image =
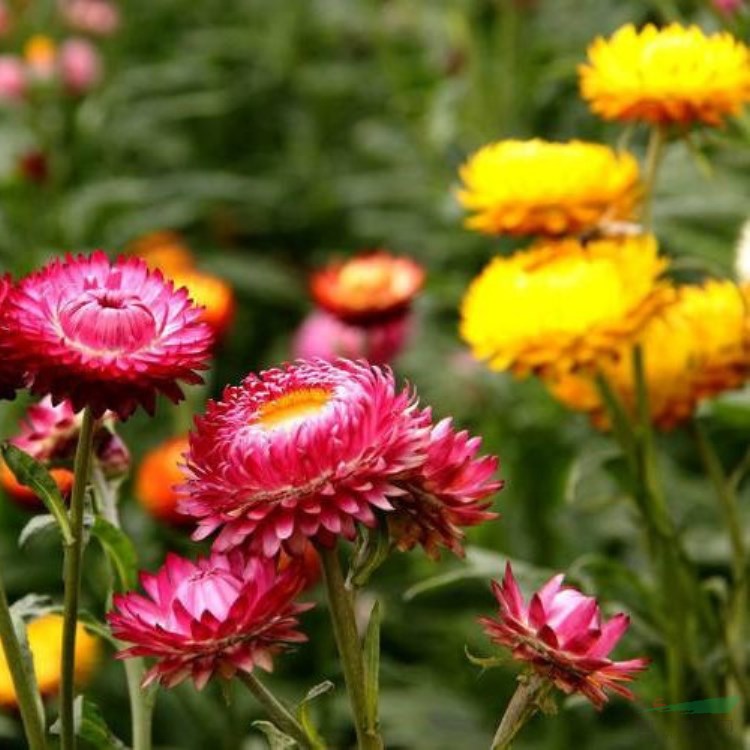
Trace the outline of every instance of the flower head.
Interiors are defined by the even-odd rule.
[[[24,99],[28,86],[27,72],[24,63],[19,57],[12,55],[5,54],[0,56],[0,101],[10,103],[16,104]]]
[[[138,238],[127,247],[127,253],[144,259],[150,268],[160,270],[167,278],[177,274],[190,271],[194,266],[195,260],[193,254],[179,233],[163,230],[151,232]]]
[[[68,92],[74,96],[78,96],[86,93],[100,81],[102,74],[102,63],[100,55],[97,49],[90,41],[80,38],[72,38],[67,40],[61,45],[58,60],[60,75],[63,84]]]
[[[346,323],[331,314],[319,310],[313,312],[303,321],[294,338],[293,349],[295,358],[308,359],[318,358],[333,361],[341,357],[352,359],[366,359],[374,364],[385,364],[391,361],[403,350],[409,335],[412,322],[410,316],[406,315],[386,320],[376,324],[361,326]]]
[[[15,398],[16,390],[24,386],[26,382],[26,375],[22,367],[12,359],[12,354],[7,337],[0,331],[0,399],[7,399],[11,400]],[[8,297],[13,287],[10,275],[0,276],[0,320],[8,308]]]
[[[23,52],[30,78],[36,81],[46,82],[54,78],[57,60],[57,46],[52,38],[43,34],[38,34],[31,37],[24,46]]]
[[[156,519],[178,525],[184,525],[191,520],[177,510],[179,495],[176,487],[184,480],[180,465],[189,447],[187,435],[170,438],[146,454],[138,469],[135,479],[135,496],[144,508]]]
[[[33,489],[18,482],[10,468],[3,462],[0,466],[0,486],[9,498],[19,506],[34,513],[44,511],[45,507]],[[48,471],[63,499],[67,501],[72,490],[74,479],[74,474],[70,469],[63,467],[51,467]]]
[[[584,245],[573,239],[545,243],[509,257],[496,257],[470,287],[462,303],[461,335],[470,345],[476,358],[486,360],[493,370],[510,370],[519,375],[535,372],[564,372],[589,367],[614,356],[624,342],[632,341],[651,315],[664,303],[665,287],[657,281],[667,262],[658,256],[656,242],[650,235],[613,240],[597,240]]]
[[[669,429],[689,419],[700,402],[721,392],[741,386],[750,375],[750,316],[748,312],[749,289],[744,291],[731,281],[708,281],[700,285],[688,285],[672,290],[670,303],[649,321],[635,343],[642,348],[645,378],[653,423],[664,429]],[[567,375],[549,382],[551,392],[564,404],[574,409],[588,412],[596,426],[607,428],[609,424],[606,409],[592,380],[582,375]],[[636,390],[632,360],[632,346],[624,346],[616,359],[602,364],[600,371],[625,408],[633,414],[636,409]]]
[[[235,309],[235,301],[232,287],[222,279],[216,276],[205,273],[193,268],[188,270],[180,270],[169,275],[177,288],[184,286],[188,291],[189,295],[196,305],[202,308],[202,320],[210,326],[217,340],[225,333],[231,324]]]
[[[189,677],[201,689],[214,674],[229,680],[237,671],[251,672],[256,666],[270,672],[274,655],[307,638],[298,631],[298,614],[309,607],[293,601],[304,585],[304,577],[298,565],[292,564],[278,572],[276,561],[248,556],[238,549],[227,555],[216,553],[193,562],[170,553],[164,566],[155,574],[141,573],[141,582],[146,595],[131,592],[114,598],[114,610],[107,615],[113,634],[118,638],[133,645],[118,654],[120,658],[147,656],[157,660],[144,679],[144,686],[156,681],[170,688]]]
[[[576,141],[557,143],[534,139],[529,141],[507,140],[490,144],[477,151],[460,169],[463,188],[458,193],[459,202],[472,214],[466,221],[467,227],[486,234],[535,235],[557,236],[577,233],[594,227],[603,222],[627,219],[631,217],[641,197],[638,163],[629,153],[619,153],[604,145]]]
[[[629,617],[621,612],[607,621],[603,620],[596,600],[571,587],[562,587],[563,574],[555,575],[526,604],[508,562],[502,584],[493,580],[492,589],[500,607],[498,619],[484,617],[479,619],[491,640],[511,650],[515,659],[528,664],[566,694],[580,693],[591,701],[596,708],[601,708],[608,699],[607,690],[632,700],[633,694],[622,683],[630,682],[636,674],[647,667],[648,659],[640,658],[617,662],[610,660],[609,655],[629,626]]]
[[[197,519],[199,539],[220,528],[214,549],[225,550],[247,541],[252,549],[271,557],[282,547],[292,554],[301,554],[307,541],[331,545],[338,536],[353,539],[357,522],[371,527],[377,524],[376,513],[401,515],[406,532],[396,536],[404,549],[420,541],[431,553],[440,542],[458,552],[459,526],[477,523],[491,517],[483,500],[498,488],[488,475],[496,460],[474,458],[479,443],[454,434],[447,423],[433,427],[429,411],[419,411],[415,397],[407,389],[397,392],[392,374],[363,362],[340,361],[334,362],[304,361],[248,376],[240,387],[226,388],[221,402],[209,403],[206,415],[197,418],[186,463],[188,474],[181,510]]]
[[[120,24],[120,12],[117,6],[109,0],[59,0],[59,4],[62,15],[67,24],[77,30],[99,36],[108,36],[115,32]]]
[[[15,364],[29,374],[33,392],[51,395],[55,403],[67,397],[76,411],[88,405],[97,417],[109,409],[126,419],[140,404],[152,414],[157,392],[163,393],[176,403],[183,397],[177,382],[200,383],[202,378],[194,371],[205,368],[212,340],[210,328],[199,321],[201,310],[192,304],[185,289],[176,290],[158,271],[149,271],[143,260],[122,257],[111,263],[101,250],[89,255],[56,260],[19,282],[9,295],[2,326]]]
[[[610,39],[597,38],[588,49],[588,64],[579,66],[581,94],[595,113],[608,120],[643,121],[653,124],[693,124],[720,125],[726,116],[738,114],[750,96],[750,50],[726,31],[707,35],[697,26],[684,27],[674,23],[660,30],[650,24],[639,31],[630,23],[616,31]]]
[[[60,672],[63,617],[56,614],[47,614],[32,620],[27,626],[27,636],[37,682],[43,696],[55,695],[59,689],[61,678]],[[77,628],[75,655],[75,680],[78,685],[83,685],[90,680],[101,658],[101,647],[98,639],[86,631],[83,625],[79,624]],[[17,706],[17,700],[9,669],[1,645],[0,648],[0,705],[9,706]]]
[[[316,304],[345,322],[363,325],[379,322],[404,313],[424,283],[424,269],[411,258],[394,256],[384,250],[376,250],[360,254],[347,261],[332,264],[316,272],[311,279],[311,293]]]

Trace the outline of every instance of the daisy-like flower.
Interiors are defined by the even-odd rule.
[[[506,140],[488,144],[472,155],[459,171],[463,186],[457,193],[460,203],[472,214],[466,221],[466,227],[485,234],[532,235],[557,236],[576,233],[610,222],[631,219],[642,193],[637,160],[628,153],[615,151],[605,145],[576,141],[561,143],[533,139],[528,141]]]
[[[24,385],[26,380],[24,371],[17,363],[12,360],[6,335],[0,331],[0,399],[14,399],[16,391]],[[4,315],[7,308],[8,297],[12,287],[10,275],[0,276],[0,319]]]
[[[216,553],[193,562],[170,553],[164,566],[155,574],[141,573],[141,582],[146,595],[131,592],[114,597],[114,610],[107,615],[115,637],[133,645],[118,654],[119,658],[142,656],[156,658],[156,663],[144,677],[144,687],[156,681],[167,687],[172,687],[189,677],[201,689],[214,674],[229,680],[238,671],[252,672],[257,666],[271,672],[273,656],[307,639],[298,629],[298,615],[313,605],[295,604],[294,600],[306,581],[300,567],[293,563],[280,572],[274,560],[249,556],[238,549],[227,555]]]
[[[27,635],[30,651],[32,655],[37,683],[43,696],[52,696],[58,692],[61,679],[60,669],[63,617],[55,613],[38,617],[27,625]],[[77,628],[74,677],[77,685],[84,685],[91,679],[101,658],[101,645],[98,639],[86,631],[83,625],[79,624]],[[17,700],[10,672],[1,645],[0,648],[0,706],[17,707]]]
[[[588,63],[579,66],[581,94],[594,112],[606,120],[643,121],[653,124],[693,124],[720,125],[727,116],[738,114],[750,97],[750,50],[741,42],[725,31],[707,35],[697,26],[684,27],[675,23],[661,29],[649,24],[639,31],[630,23],[616,31],[610,39],[597,38],[588,49]]]
[[[409,337],[412,321],[408,315],[389,319],[375,325],[361,326],[346,323],[329,313],[317,310],[312,313],[305,319],[295,335],[293,346],[294,358],[309,359],[321,358],[330,362],[342,357],[352,359],[365,359],[374,364],[386,364],[392,361],[403,349]]]
[[[188,437],[185,435],[171,438],[157,446],[146,454],[137,471],[135,479],[135,496],[142,506],[150,514],[158,520],[177,525],[183,525],[192,521],[177,510],[179,495],[176,488],[184,479],[180,466],[189,447]]]
[[[509,649],[516,660],[524,662],[566,694],[579,693],[589,699],[597,709],[601,709],[608,699],[607,691],[611,691],[632,700],[633,693],[622,684],[630,681],[648,666],[648,659],[640,658],[623,661],[612,661],[608,656],[629,627],[629,617],[621,613],[604,622],[596,599],[586,596],[574,588],[562,586],[563,574],[553,576],[526,604],[508,562],[502,584],[492,581],[492,589],[499,605],[498,619],[484,617],[479,620],[491,640]]]
[[[180,270],[169,275],[176,288],[186,287],[191,298],[195,304],[202,308],[202,320],[210,326],[217,341],[227,330],[232,322],[235,309],[235,301],[232,287],[221,278],[192,268]]]
[[[742,289],[731,281],[712,281],[699,285],[691,285],[672,290],[670,303],[649,321],[637,340],[643,351],[644,373],[648,391],[652,422],[662,429],[670,429],[690,418],[701,401],[742,385],[750,375],[750,316],[748,312],[749,289]],[[568,407],[589,413],[594,424],[602,428],[610,427],[606,409],[592,380],[582,375],[568,375],[549,383],[551,392]],[[624,346],[618,358],[602,364],[601,372],[625,408],[633,414],[636,409],[636,391],[632,362],[632,348]]]
[[[51,394],[54,403],[67,398],[76,412],[88,405],[97,418],[109,409],[125,420],[140,405],[153,414],[157,392],[161,392],[175,402],[183,398],[177,380],[193,384],[203,382],[196,370],[205,369],[212,341],[210,328],[200,321],[201,311],[191,302],[185,289],[176,289],[157,271],[149,271],[143,259],[121,257],[111,263],[103,252],[56,260],[19,282],[9,294],[2,326],[14,364],[28,373],[33,391],[42,395]]]
[[[615,357],[623,344],[633,340],[650,317],[665,302],[666,286],[657,280],[668,262],[658,256],[655,238],[644,236],[592,241],[584,245],[573,239],[544,243],[508,257],[496,257],[471,285],[462,303],[461,334],[477,359],[486,360],[493,370],[510,370],[521,376],[531,373],[565,372],[597,366],[603,359]]]
[[[313,274],[311,281],[311,293],[316,304],[345,322],[362,326],[381,322],[405,314],[424,282],[424,269],[411,258],[394,256],[383,249],[362,253],[347,261],[331,264]]]
[[[197,539],[221,529],[213,548],[224,551],[247,541],[253,550],[272,557],[282,547],[292,554],[302,554],[307,540],[331,546],[339,535],[352,540],[356,524],[377,525],[376,513],[408,516],[408,535],[396,540],[405,548],[422,541],[430,552],[439,541],[457,551],[461,528],[490,518],[484,499],[499,487],[487,477],[496,466],[496,459],[475,458],[479,443],[454,434],[448,422],[434,427],[428,411],[420,411],[412,393],[406,389],[397,393],[392,373],[364,363],[341,360],[332,364],[317,360],[292,364],[248,376],[240,387],[227,387],[221,402],[209,403],[206,415],[197,418],[187,458],[188,477],[180,510],[198,519]]]

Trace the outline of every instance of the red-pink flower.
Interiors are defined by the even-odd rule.
[[[50,394],[55,403],[68,398],[76,412],[87,405],[98,418],[108,409],[125,419],[140,405],[153,414],[157,391],[176,402],[183,398],[177,380],[193,383],[203,382],[195,370],[205,369],[212,342],[211,329],[199,321],[202,311],[192,304],[185,289],[177,289],[157,271],[150,271],[142,259],[121,257],[111,263],[103,252],[97,251],[89,256],[67,256],[65,260],[56,260],[22,280],[9,293],[0,331],[7,340],[13,363],[28,374],[33,391],[42,395]]]
[[[24,385],[26,380],[24,371],[19,365],[11,360],[11,354],[6,335],[0,330],[0,399],[14,399],[16,390]],[[9,275],[0,276],[0,318],[5,311],[7,304],[8,295],[12,287],[12,281]]]
[[[101,36],[107,36],[115,32],[120,24],[120,13],[117,6],[109,0],[61,0],[59,4],[63,16],[68,25],[80,31]]]
[[[630,700],[635,696],[621,684],[632,681],[635,675],[647,667],[648,659],[640,658],[616,662],[607,658],[629,626],[629,617],[622,612],[603,622],[596,598],[586,596],[574,588],[562,586],[563,574],[553,576],[526,605],[508,562],[502,584],[493,581],[492,590],[500,606],[498,619],[484,617],[479,620],[489,637],[495,642],[510,649],[515,659],[526,662],[567,694],[579,692],[591,701],[598,710],[609,699],[605,691],[610,690]]]
[[[28,88],[28,80],[25,66],[22,60],[16,56],[12,55],[0,55],[0,101],[16,103],[24,99]]]
[[[163,567],[155,574],[141,573],[141,582],[146,595],[132,592],[114,597],[114,610],[107,615],[114,636],[133,645],[117,654],[119,658],[146,656],[157,660],[144,679],[144,686],[156,681],[170,688],[190,677],[199,689],[215,674],[228,680],[238,671],[251,672],[256,666],[271,672],[273,665],[272,657],[290,646],[308,640],[298,629],[298,614],[312,606],[293,602],[305,583],[305,577],[299,564],[291,564],[280,572],[274,560],[252,557],[238,549],[226,555],[214,553],[208,557],[191,561],[170,553]]]
[[[372,527],[377,524],[376,513],[391,514],[400,510],[410,517],[412,532],[405,549],[420,541],[432,548],[438,541],[456,549],[457,524],[471,524],[490,517],[479,502],[498,487],[487,480],[486,471],[495,459],[473,459],[479,443],[468,446],[445,425],[433,428],[428,411],[419,411],[416,399],[408,389],[397,392],[392,372],[359,361],[303,361],[248,376],[240,387],[226,388],[221,402],[209,403],[206,415],[197,418],[187,457],[188,477],[180,510],[198,520],[197,538],[203,538],[220,528],[214,549],[226,550],[248,541],[252,549],[272,557],[282,547],[292,554],[301,554],[307,540],[331,546],[339,535],[352,540],[357,522]],[[449,462],[442,469],[436,459]]]
[[[73,95],[81,95],[87,92],[100,81],[102,73],[102,64],[100,55],[96,47],[86,39],[74,38],[67,40],[61,45],[58,60],[61,80],[67,91]]]
[[[365,327],[347,323],[324,311],[315,311],[304,320],[294,338],[293,347],[294,358],[311,359],[320,358],[329,361],[333,361],[341,357],[352,359],[364,358],[374,364],[385,364],[393,360],[403,349],[410,331],[411,317],[407,314]]]

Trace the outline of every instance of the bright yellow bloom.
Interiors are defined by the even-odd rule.
[[[606,120],[641,121],[657,124],[701,122],[710,125],[720,125],[726,115],[736,115],[750,98],[750,49],[726,32],[707,35],[697,26],[683,27],[676,23],[660,30],[649,24],[638,32],[632,24],[621,28],[609,39],[597,38],[588,49],[588,64],[579,65],[581,95],[590,105],[594,112]]]
[[[638,340],[643,352],[645,378],[648,390],[652,421],[661,428],[668,429],[689,418],[701,400],[741,385],[750,374],[750,317],[748,313],[748,292],[730,281],[709,281],[701,285],[684,286],[672,291],[670,303],[649,321]],[[593,382],[586,376],[570,375],[550,383],[550,390],[563,403],[571,408],[588,412],[596,426],[607,428],[608,420],[603,403]],[[601,371],[625,408],[632,414],[636,406],[635,384],[632,365],[632,347],[624,347],[618,360],[602,364]]]
[[[28,624],[27,633],[30,648],[33,658],[36,677],[42,695],[52,695],[58,692],[60,681],[61,644],[62,638],[63,618],[55,613],[39,617]],[[100,659],[100,643],[98,639],[87,632],[83,626],[78,624],[75,657],[75,679],[77,684],[84,684],[90,679]],[[0,647],[0,705],[9,706],[17,705],[14,687],[4,654]]]
[[[538,235],[555,236],[576,233],[593,227],[603,221],[629,219],[641,196],[638,163],[629,153],[619,153],[604,145],[577,141],[558,143],[534,139],[529,141],[508,140],[496,142],[483,147],[469,158],[459,171],[463,187],[458,193],[459,202],[472,214],[466,221],[466,227],[485,234]]]
[[[562,373],[592,366],[615,354],[624,342],[632,341],[649,317],[663,302],[666,289],[658,279],[667,262],[659,257],[655,238],[646,236],[591,241],[585,245],[573,239],[544,243],[508,257],[496,257],[469,288],[462,305],[461,336],[469,343],[476,358],[484,360],[495,370],[511,370],[518,375],[530,373]]]

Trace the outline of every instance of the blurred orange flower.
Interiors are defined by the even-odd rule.
[[[135,479],[135,496],[142,506],[157,520],[181,526],[192,521],[181,513],[177,510],[178,495],[174,487],[184,482],[185,478],[179,467],[183,460],[182,458],[189,448],[187,436],[179,436],[167,440],[148,452],[138,468]]]

